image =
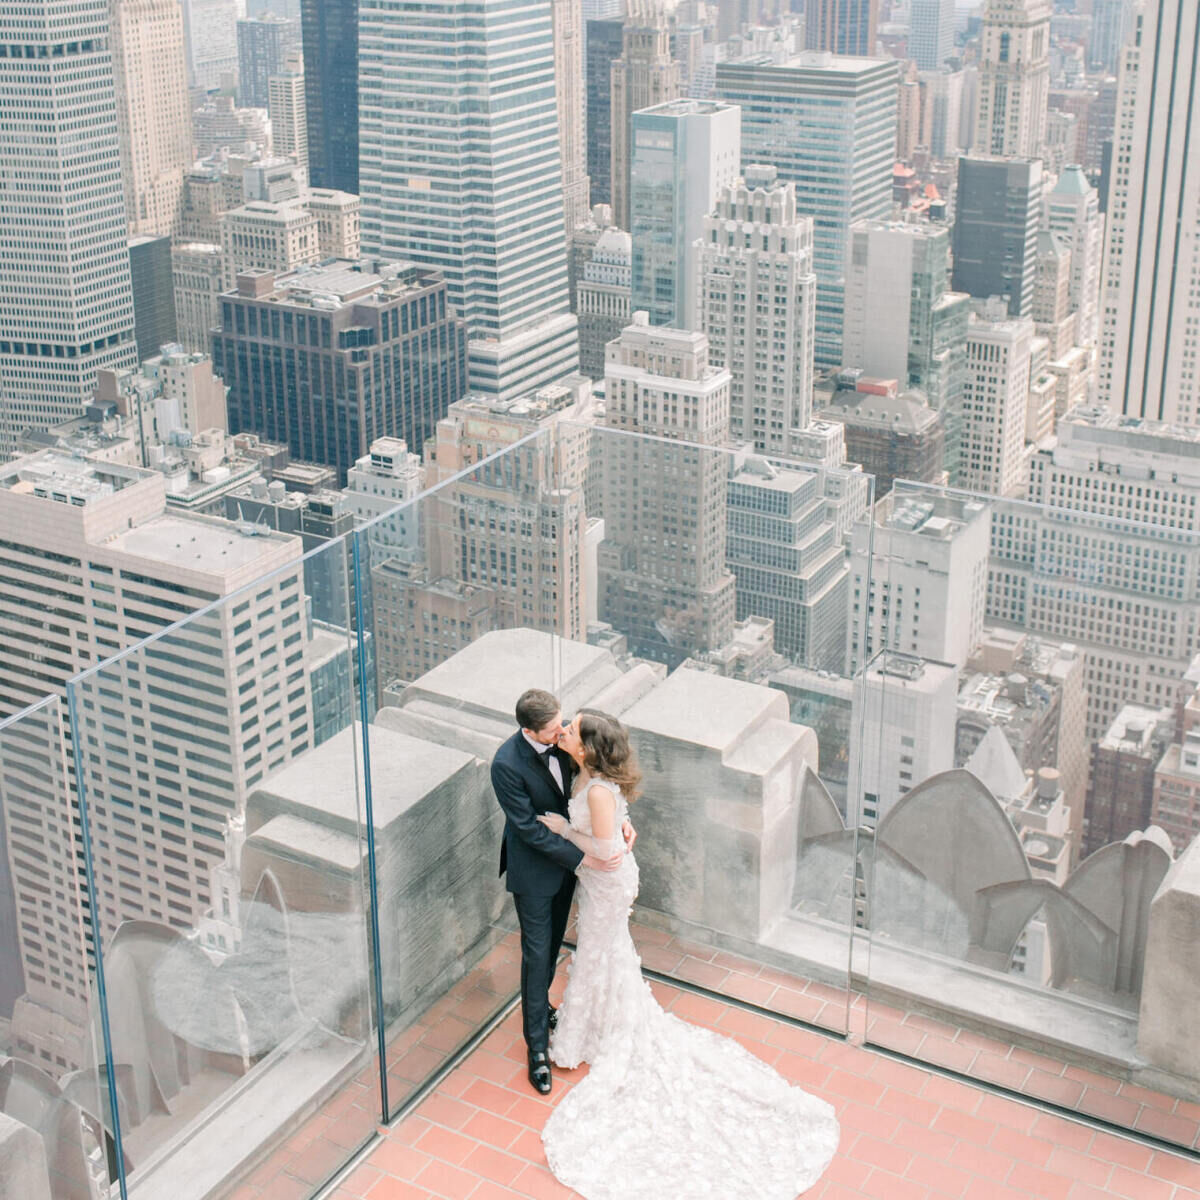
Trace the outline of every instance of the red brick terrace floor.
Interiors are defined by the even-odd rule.
[[[653,983],[659,1001],[677,1015],[734,1037],[790,1080],[834,1104],[843,1129],[839,1151],[827,1175],[805,1194],[807,1200],[1014,1200],[1026,1196],[1052,1200],[1200,1200],[1200,1160],[1164,1151],[904,1063],[861,1045],[867,1019],[875,1041],[1054,1103],[1137,1124],[1140,1129],[1194,1146],[1200,1134],[1200,1107],[1048,1059],[926,1018],[855,1001],[849,1042],[665,984]],[[331,1200],[491,1200],[571,1198],[547,1169],[539,1133],[553,1106],[587,1071],[556,1072],[553,1095],[544,1101],[527,1084],[518,1011],[514,1011],[402,1121],[385,1130],[367,1158],[325,1195]],[[636,931],[645,966],[840,1031],[845,1023],[846,994],[642,927]],[[516,949],[510,938],[392,1044],[389,1062],[394,1104],[469,1035],[470,1027],[515,987]],[[348,1160],[340,1130],[364,1133],[376,1095],[367,1070],[233,1194],[239,1200],[301,1200],[314,1194],[317,1164]],[[555,990],[560,995],[567,971],[560,967]]]

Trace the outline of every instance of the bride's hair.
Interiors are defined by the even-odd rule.
[[[615,717],[593,710],[583,709],[580,714],[580,736],[583,747],[584,765],[592,775],[600,776],[617,784],[627,802],[633,802],[639,794],[642,777],[629,737],[628,731]]]

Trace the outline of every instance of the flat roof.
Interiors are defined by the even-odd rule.
[[[206,519],[168,512],[118,535],[106,545],[115,551],[188,569],[221,573],[251,565],[275,550],[285,541],[299,540],[291,535],[259,532],[243,532],[241,525],[216,519]]]

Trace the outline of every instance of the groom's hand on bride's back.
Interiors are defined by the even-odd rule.
[[[621,830],[625,843],[626,851],[631,851],[637,839],[637,833],[627,817],[622,825]]]
[[[623,852],[619,852],[606,859],[585,853],[581,865],[593,870],[606,872],[613,871],[619,868],[624,857]]]

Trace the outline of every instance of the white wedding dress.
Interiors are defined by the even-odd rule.
[[[831,1105],[793,1086],[734,1040],[675,1018],[660,1007],[640,972],[640,961],[628,928],[629,913],[638,890],[638,867],[630,852],[614,873],[579,869],[577,945],[550,1050],[551,1061],[565,1069],[589,1062],[590,1073],[563,1098],[545,1125],[542,1141],[554,1176],[589,1200],[653,1200],[710,1197],[714,1200],[790,1200],[814,1184],[828,1166],[838,1145],[839,1128]],[[586,789],[597,782],[611,788],[616,799],[616,829],[626,817],[626,804],[616,784],[593,778],[569,802],[571,827],[592,836]]]

